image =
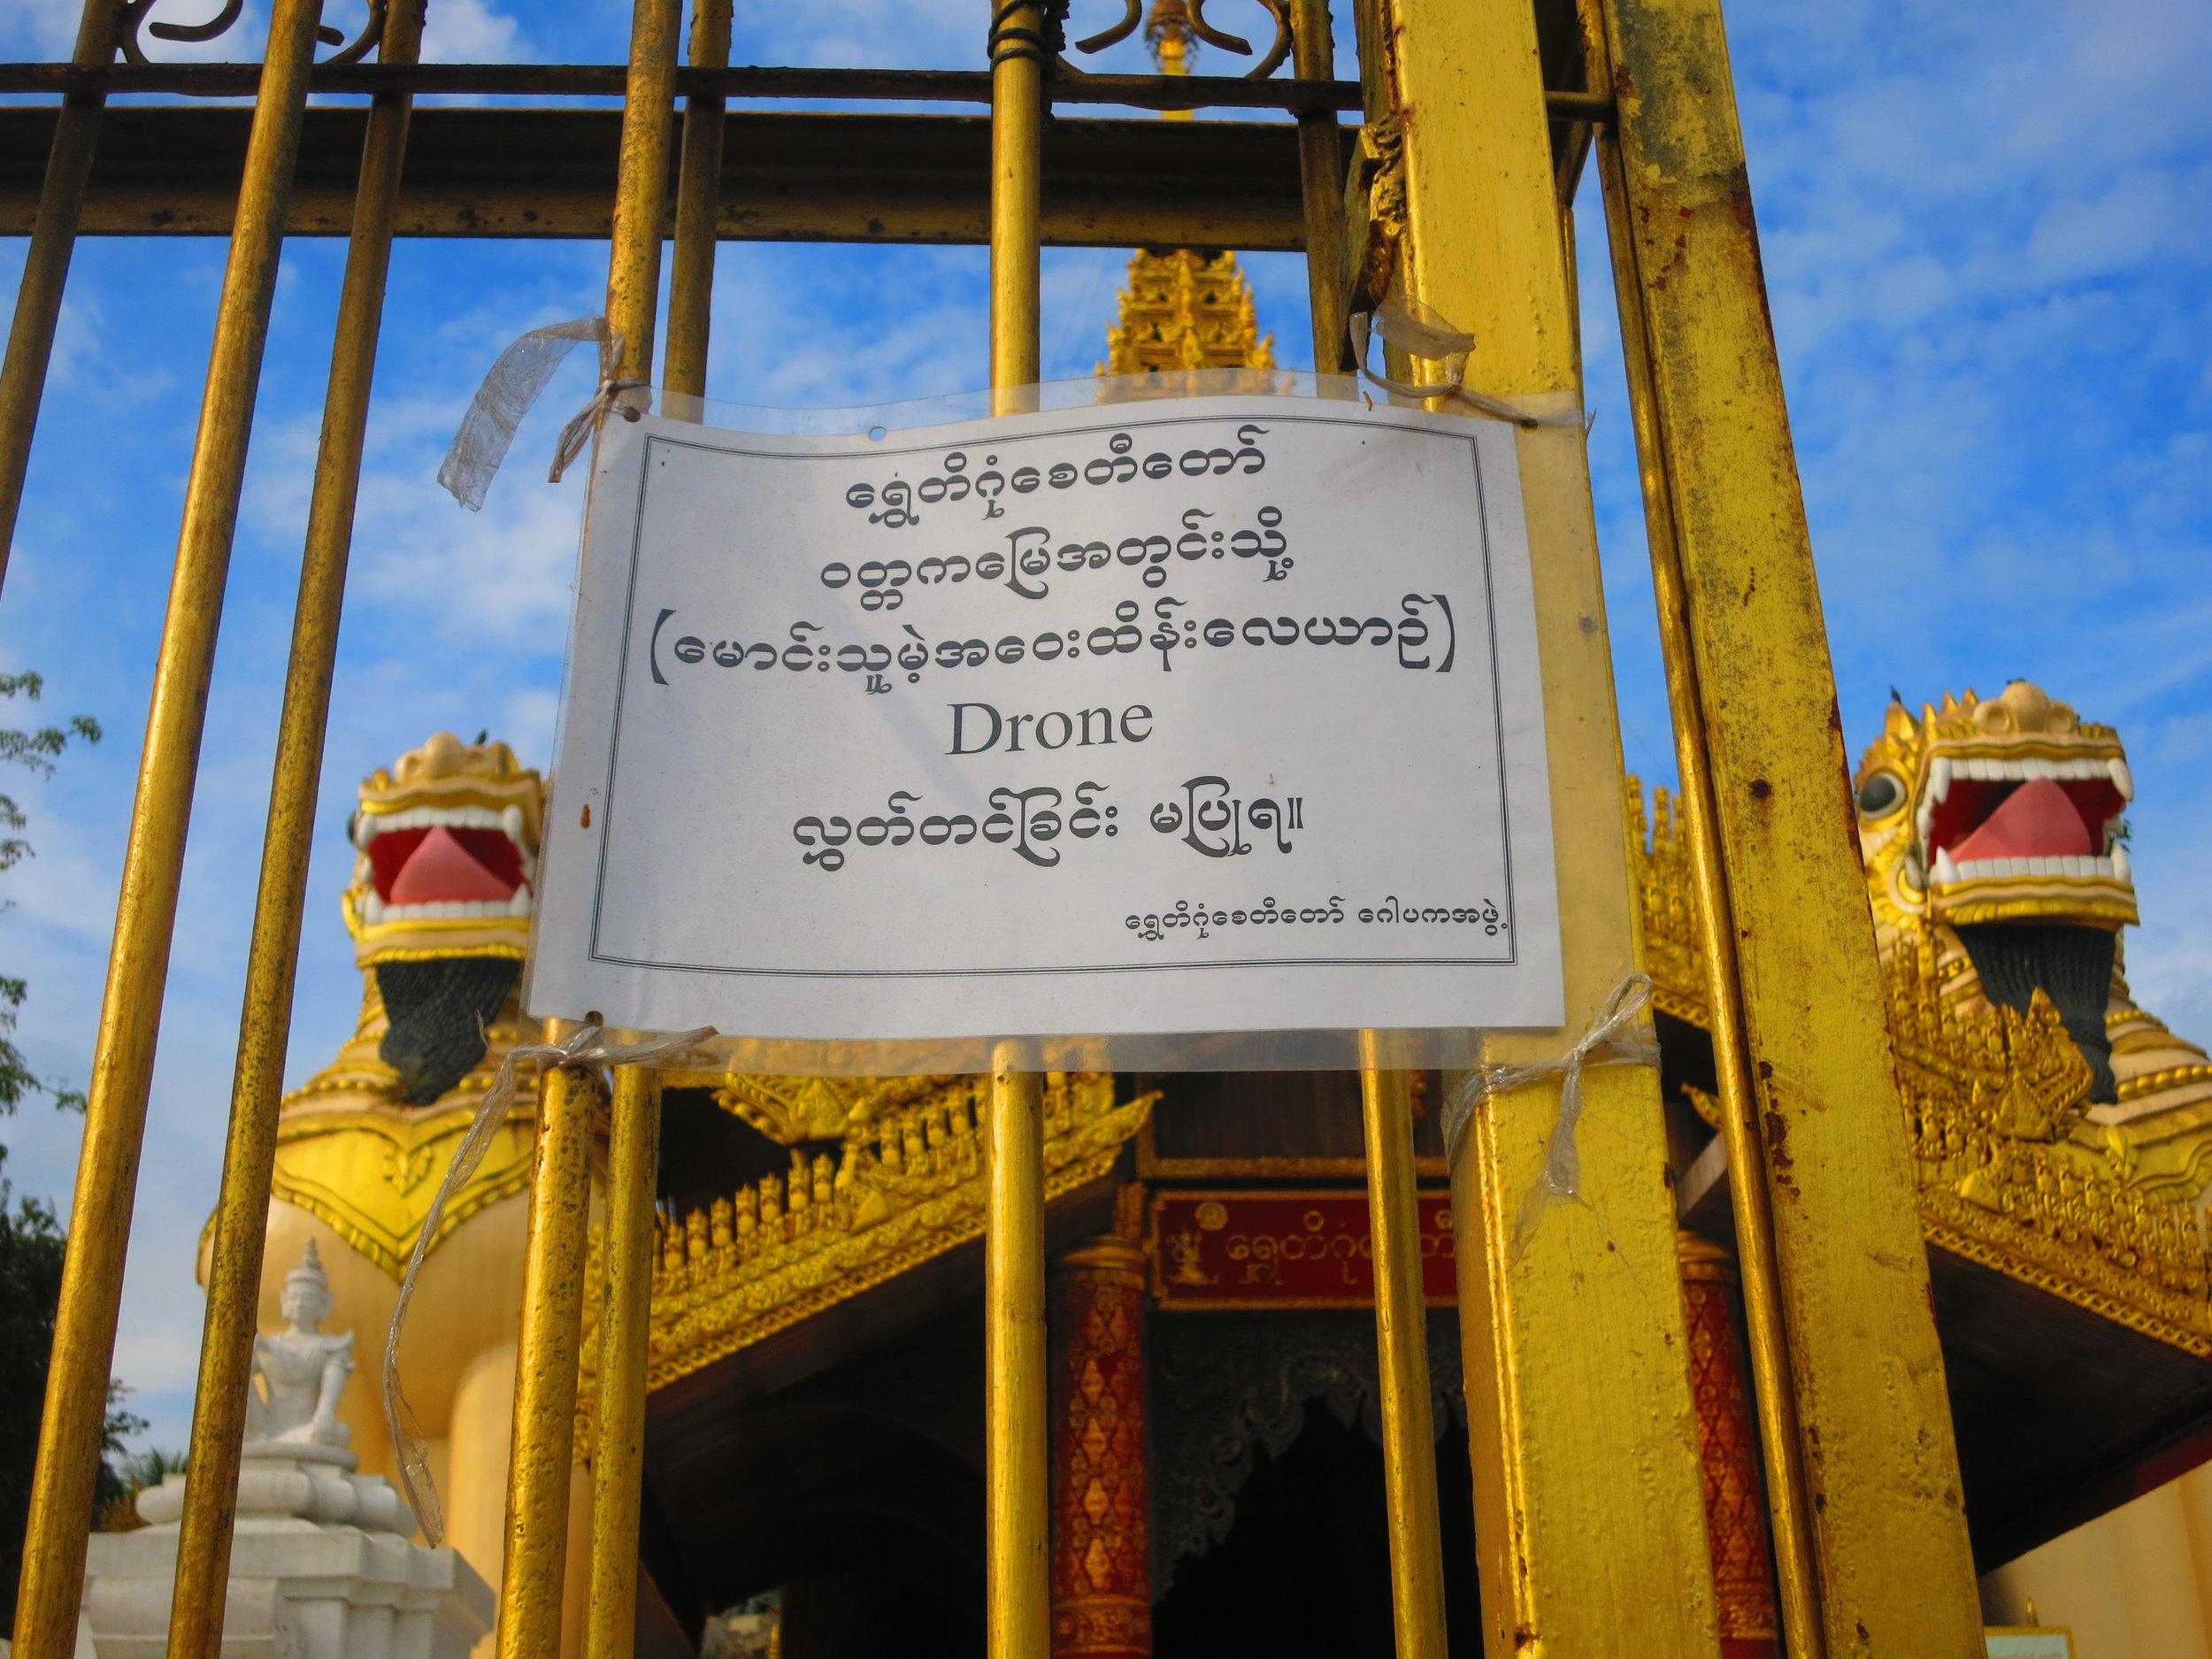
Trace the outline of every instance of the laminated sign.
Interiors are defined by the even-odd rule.
[[[1118,404],[862,437],[758,436],[658,419],[608,422],[589,514],[530,990],[531,1011],[658,1030],[709,1025],[742,1038],[874,1041],[986,1036],[1558,1025],[1563,1018],[1531,572],[1510,426],[1319,400],[1257,396]]]

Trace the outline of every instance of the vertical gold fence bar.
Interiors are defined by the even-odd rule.
[[[608,1198],[602,1234],[605,1298],[598,1327],[600,1379],[593,1462],[592,1547],[585,1659],[631,1659],[634,1647],[657,1182],[661,1094],[660,1073],[649,1067],[623,1066],[614,1072]]]
[[[705,396],[726,119],[726,98],[718,93],[688,95],[684,104],[663,381],[667,391],[699,397]],[[694,67],[726,67],[730,50],[732,0],[695,0],[689,43],[688,60]]]
[[[1044,11],[1035,0],[995,0],[989,48],[992,68],[992,171],[990,197],[990,376],[995,414],[1020,413],[1033,406],[1025,390],[1040,379],[1041,133],[1046,70]]]
[[[1347,350],[1343,211],[1344,168],[1336,111],[1326,108],[1302,111],[1298,116],[1305,241],[1316,373],[1340,373]],[[1299,80],[1328,81],[1335,75],[1330,0],[1292,0],[1293,67]]]
[[[598,1085],[581,1071],[557,1070],[545,1076],[527,1245],[499,1632],[503,1659],[554,1659],[560,1650],[588,1202],[589,1104]],[[619,342],[612,367],[615,376],[645,380],[652,362],[680,16],[679,0],[635,0],[612,229],[606,317]],[[557,1041],[564,1021],[548,1021],[548,1041]]]
[[[555,1659],[560,1649],[581,1317],[588,1240],[588,1164],[592,1111],[600,1092],[595,1074],[580,1068],[551,1068],[541,1075],[518,1350],[503,1570],[499,1595],[498,1650],[503,1659]],[[548,1021],[547,1041],[562,1041],[572,1028],[565,1022]]]
[[[1598,155],[1621,321],[1623,350],[1639,458],[1664,665],[1671,708],[1685,826],[1694,869],[1700,940],[1707,963],[1707,995],[1737,1232],[1737,1249],[1785,1633],[1792,1659],[1821,1659],[1825,1650],[1792,1362],[1785,1327],[1771,1193],[1760,1174],[1763,1163],[1745,1042],[1741,986],[1713,803],[1711,772],[1694,651],[1688,636],[1679,548],[1670,508],[1665,457],[1655,426],[1647,337],[1638,295],[1641,280],[1625,218],[1628,211],[1617,136],[1609,129],[1598,139]]]
[[[1050,1646],[1050,1526],[1048,1415],[1045,1296],[1042,1081],[1031,1044],[1010,1040],[995,1045],[987,1124],[986,1306],[987,1659],[1048,1659]]]
[[[0,363],[0,583],[4,583],[22,497],[27,469],[71,258],[104,117],[105,93],[97,90],[74,90],[64,95],[20,283],[4,361]],[[72,61],[79,68],[99,68],[109,63],[115,50],[119,0],[85,0]]]
[[[369,112],[307,529],[248,965],[223,1175],[214,1224],[190,1452],[171,1617],[169,1659],[217,1659],[220,1649],[240,1449],[247,1403],[270,1187],[319,780],[367,414],[411,103],[409,94],[377,94]],[[419,54],[423,0],[397,0],[388,14],[379,55],[384,64],[413,63]]]
[[[995,1044],[987,1124],[986,1301],[987,1659],[1048,1659],[1051,1640],[1048,1383],[1045,1321],[1044,1196],[1041,1079],[1031,1044],[1010,1039]],[[995,415],[1032,410],[1040,368],[1041,129],[1048,61],[1044,11],[1036,0],[995,0],[987,50],[993,71],[989,354]]]
[[[86,1547],[139,1159],[210,677],[317,25],[318,0],[276,0],[255,111],[196,438],[119,898],[118,918],[96,1045],[27,1532],[16,1626],[16,1650],[27,1659],[65,1659],[73,1652]]]
[[[613,219],[607,316],[621,343],[616,374],[644,380],[650,376],[667,204],[667,178],[672,135],[676,59],[680,27],[680,0],[636,0]]]
[[[1396,1659],[1446,1659],[1447,1634],[1434,1426],[1417,1202],[1410,1081],[1397,1034],[1363,1030],[1360,1038],[1365,1154],[1372,1243],[1379,1370]]]

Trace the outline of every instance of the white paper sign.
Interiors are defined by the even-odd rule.
[[[709,1025],[742,1037],[842,1040],[1560,1025],[1564,1014],[1529,562],[1511,429],[1500,424],[1310,400],[1256,396],[1122,404],[861,438],[762,437],[657,419],[608,423],[587,541],[538,920],[531,1011],[659,1030]]]

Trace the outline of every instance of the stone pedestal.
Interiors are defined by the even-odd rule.
[[[428,1548],[409,1541],[416,1522],[397,1491],[381,1478],[357,1476],[352,1454],[334,1447],[269,1442],[248,1446],[242,1466],[223,1638],[224,1659],[463,1659],[493,1624],[494,1594],[477,1573],[449,1548]],[[90,1540],[85,1610],[96,1659],[164,1659],[186,1477],[173,1477],[138,1495],[137,1508],[150,1525],[128,1533],[96,1533]]]

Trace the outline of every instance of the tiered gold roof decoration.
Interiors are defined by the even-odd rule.
[[[1108,332],[1109,357],[1098,373],[1117,375],[1202,369],[1272,369],[1272,335],[1260,336],[1250,286],[1232,252],[1212,253],[1185,248],[1141,250],[1130,261],[1127,288],[1119,295],[1119,320]]]
[[[2212,1063],[2134,1002],[2116,957],[2102,1016],[2113,1087],[2098,1101],[2090,1061],[2042,989],[2022,1009],[1985,995],[1962,930],[1993,924],[2114,931],[2135,917],[2135,896],[2118,810],[2133,793],[2116,733],[2087,724],[2024,681],[1998,698],[1946,698],[1916,718],[1898,703],[1855,780],[1860,830],[1886,981],[1893,1052],[1915,1156],[1923,1231],[1929,1242],[2204,1357],[2212,1358],[2212,1265],[2198,1205],[2212,1178]],[[1641,784],[1629,780],[1645,956],[1661,1010],[1702,1028],[1710,1025],[1687,836],[1676,800],[1657,789],[1647,825]],[[2013,856],[1985,837],[2005,801],[2046,785],[2014,818],[2066,795],[2100,822],[2083,852]],[[1717,1124],[1717,1102],[1692,1088],[1691,1103]]]

